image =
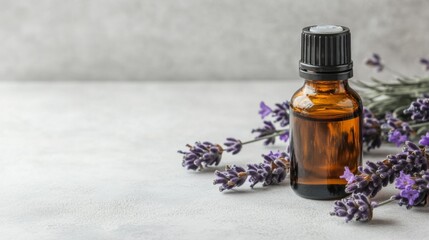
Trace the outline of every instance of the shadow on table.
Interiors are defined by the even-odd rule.
[[[386,219],[374,218],[369,222],[363,225],[382,226],[392,226],[396,225],[397,221],[396,221],[392,219]]]
[[[248,186],[247,186],[243,188],[232,189],[227,191],[224,191],[223,193],[228,195],[232,195],[237,194],[235,195],[250,194],[265,193],[271,191],[276,190],[279,188],[283,188],[288,186],[290,182],[286,181],[279,184],[263,187],[262,184],[260,184],[256,185],[253,189]]]

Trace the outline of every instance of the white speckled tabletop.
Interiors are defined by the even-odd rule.
[[[258,143],[246,146],[238,156],[225,155],[219,167],[200,172],[185,171],[181,166],[181,156],[176,151],[197,140],[208,140],[222,143],[225,137],[233,136],[244,140],[251,137],[250,130],[262,124],[257,112],[259,100],[264,100],[270,104],[290,98],[292,92],[301,85],[301,81],[255,81],[251,82],[180,82],[176,83],[98,82],[1,82],[0,88],[0,239],[146,239],[346,239],[423,239],[429,232],[426,226],[429,208],[404,209],[392,204],[375,209],[373,221],[367,224],[353,222],[346,224],[342,219],[329,216],[333,201],[314,201],[301,198],[294,194],[287,181],[278,186],[249,188],[248,184],[235,191],[220,193],[217,187],[212,185],[213,171],[229,164],[241,164],[261,162],[260,153],[285,147],[280,143],[270,148]],[[386,154],[401,151],[393,146],[385,146],[363,156],[365,160],[382,160]],[[382,200],[396,193],[391,186],[380,193],[375,200]]]

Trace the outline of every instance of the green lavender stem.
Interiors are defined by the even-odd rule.
[[[259,141],[270,138],[275,137],[276,137],[285,133],[288,129],[288,128],[284,129],[278,130],[276,132],[270,135],[268,135],[263,137],[255,138],[255,139],[243,142],[242,141],[242,145],[248,144]]]

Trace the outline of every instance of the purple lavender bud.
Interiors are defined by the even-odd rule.
[[[273,111],[273,116],[275,120],[274,122],[279,122],[281,127],[285,127],[285,126],[289,125],[289,115],[290,105],[288,101],[287,101],[280,104],[275,104],[276,108]]]
[[[266,105],[262,100],[260,103],[260,108],[259,112],[258,112],[262,119],[263,119],[267,116],[272,112],[272,109]]]
[[[219,190],[222,191],[232,189],[241,186],[245,181],[247,177],[250,183],[251,183],[250,187],[253,188],[257,183],[261,183],[265,186],[270,185],[281,183],[286,177],[289,171],[290,167],[290,162],[288,154],[284,152],[279,152],[275,153],[271,152],[266,155],[262,155],[264,159],[264,163],[254,164],[248,164],[247,167],[248,167],[247,172],[244,168],[237,166],[227,167],[226,171],[221,172],[216,170],[215,174],[216,178],[213,183],[216,184],[221,184]]]
[[[418,206],[427,204],[429,197],[429,171],[426,170],[416,174],[413,178],[411,175],[400,172],[400,177],[397,178],[395,187],[401,191],[398,194],[392,197],[393,199],[398,200],[398,203],[400,206],[405,205],[408,210],[414,206]]]
[[[408,114],[409,116],[411,113],[411,119],[415,120],[417,122],[424,122],[429,120],[429,98],[425,97],[423,98],[419,98],[415,101],[412,102],[408,108],[404,110],[404,114]]]
[[[344,174],[339,177],[342,178],[346,180],[348,182],[346,183],[351,183],[355,181],[356,179],[355,175],[350,171],[349,167],[345,167],[345,169]]]
[[[404,143],[408,140],[410,135],[412,132],[412,130],[408,123],[402,121],[394,117],[391,113],[387,113],[385,119],[386,123],[383,126],[387,128],[391,128],[388,134],[388,142],[394,143],[398,147]]]
[[[429,70],[429,59],[425,58],[421,58],[420,61],[421,64],[423,64],[426,70]]]
[[[289,140],[289,131],[285,131],[283,134],[279,135],[280,140],[286,142]]]
[[[186,145],[189,149],[189,151],[183,151],[179,150],[178,153],[183,154],[182,166],[189,170],[189,169],[194,170],[200,170],[207,166],[218,165],[221,160],[223,150],[221,146],[217,144],[213,144],[209,142],[196,142],[194,147],[188,144]]]
[[[373,53],[372,57],[366,60],[365,64],[371,67],[375,67],[379,73],[380,72],[384,69],[384,64],[382,64],[381,59],[379,55],[375,53]]]
[[[407,205],[412,206],[414,206],[415,202],[415,199],[416,201],[418,197],[419,199],[419,191],[418,191],[414,189],[410,186],[408,186],[399,193],[401,194],[399,194],[402,198],[407,199]]]
[[[398,189],[405,189],[408,185],[412,185],[411,186],[415,184],[415,182],[411,177],[409,174],[404,174],[402,170],[400,173],[400,176],[396,179],[395,183],[395,187]]]
[[[268,121],[264,121],[264,127],[262,128],[253,129],[252,132],[253,133],[258,133],[258,136],[255,138],[260,138],[272,135],[277,131],[275,127],[272,122]],[[264,145],[274,144],[275,142],[275,137],[269,137],[271,138],[266,138],[268,139],[264,141]]]
[[[426,135],[422,136],[421,137],[420,142],[419,140],[419,145],[425,146],[429,146],[429,132],[427,132]]]
[[[221,172],[222,171],[215,171],[215,176],[217,177],[213,182],[214,185],[219,184],[221,184],[220,188],[219,186],[219,191],[229,190],[239,186],[243,185],[247,178],[248,174],[244,168],[235,165],[231,167],[227,166],[225,171]]]
[[[398,147],[404,143],[408,140],[408,136],[405,134],[400,134],[402,133],[398,130],[393,130],[395,131],[390,131],[388,135],[388,141],[392,143],[396,143],[394,144]]]
[[[352,194],[350,197],[335,201],[334,204],[334,210],[329,214],[332,216],[344,217],[346,222],[348,222],[354,219],[357,221],[365,222],[371,220],[373,215],[373,206],[376,203],[371,203],[368,198],[368,197],[360,193]]]
[[[252,189],[258,182],[263,182],[263,186],[271,185],[273,184],[277,184],[283,181],[286,177],[288,172],[289,172],[290,162],[288,154],[284,152],[279,152],[275,153],[271,152],[266,155],[261,155],[264,159],[264,163],[258,164],[248,164],[248,172],[250,176],[249,180],[252,184],[251,185]]]
[[[225,139],[227,140],[224,144],[227,148],[224,150],[227,152],[232,152],[233,156],[234,155],[240,152],[242,148],[242,142],[240,140],[233,138],[229,138]]]
[[[248,171],[247,171],[250,177],[249,178],[249,182],[251,182],[251,183],[250,187],[253,188],[257,183],[262,182],[265,187],[265,183],[266,179],[270,174],[271,168],[268,166],[262,163],[259,164],[248,164]]]

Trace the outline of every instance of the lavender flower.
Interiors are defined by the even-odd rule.
[[[253,129],[252,132],[253,133],[259,133],[259,135],[255,138],[260,138],[272,135],[278,131],[276,129],[272,122],[268,121],[264,121],[264,127],[262,128]],[[275,136],[273,137],[268,138],[264,141],[264,145],[274,144],[275,142]]]
[[[390,113],[386,113],[386,118],[385,116],[386,121],[384,125],[382,126],[385,128],[390,128],[390,130],[388,134],[388,141],[397,145],[395,146],[400,146],[408,140],[411,133],[413,131],[407,122],[404,122],[396,118]]]
[[[429,70],[429,59],[425,58],[421,58],[420,61],[420,63],[424,65],[425,69],[425,70]]]
[[[289,131],[285,131],[283,134],[279,135],[280,140],[286,142],[289,140]]]
[[[271,115],[275,118],[274,122],[279,122],[281,127],[285,127],[285,126],[289,125],[289,115],[290,105],[288,101],[286,101],[280,104],[279,103],[275,104],[276,108],[273,111],[273,115]]]
[[[189,151],[183,151],[179,150],[178,153],[183,154],[183,158],[182,165],[184,167],[188,170],[190,169],[195,170],[199,170],[207,166],[218,165],[221,160],[223,150],[221,146],[217,144],[213,144],[209,142],[196,142],[194,147],[188,144],[185,146],[189,147]]]
[[[279,152],[275,153],[271,152],[266,155],[262,155],[264,162],[259,164],[248,164],[248,169],[247,171],[249,175],[249,181],[251,184],[252,189],[257,183],[262,182],[264,187],[265,186],[282,183],[286,177],[290,167],[289,156],[284,152]]]
[[[398,147],[404,143],[408,140],[408,136],[405,134],[400,134],[402,133],[398,130],[393,130],[395,131],[390,131],[388,135],[388,141],[394,143]]]
[[[381,61],[381,59],[379,55],[375,53],[373,53],[372,57],[366,60],[365,64],[371,67],[375,67],[376,68],[378,72],[380,72],[384,69],[384,65]]]
[[[379,120],[377,119],[369,109],[365,108],[363,110],[363,123],[362,134],[363,142],[367,147],[367,151],[370,151],[370,149],[380,148],[382,142],[381,137],[381,128]]]
[[[248,175],[245,169],[241,167],[235,165],[231,167],[227,166],[225,171],[221,172],[219,171],[215,171],[215,176],[218,177],[214,180],[213,184],[221,184],[220,188],[219,186],[219,191],[229,190],[242,185],[246,180]]]
[[[419,142],[420,145],[425,146],[429,146],[429,132],[427,132],[426,135],[422,136],[421,135],[421,140]]]
[[[383,161],[374,163],[372,162],[366,162],[365,167],[361,166],[358,167],[359,174],[355,176],[355,179],[346,185],[346,192],[351,193],[362,193],[368,196],[373,197],[384,187],[391,183],[400,175],[400,170],[407,174],[421,171],[427,169],[428,162],[426,153],[424,148],[420,148],[412,142],[406,141],[403,151],[395,155],[390,155]]]
[[[349,167],[346,166],[345,169],[344,174],[339,177],[346,180],[348,184],[351,183],[356,180],[356,178],[354,174],[350,171]]]
[[[396,179],[395,183],[395,187],[402,190],[406,188],[407,186],[411,186],[415,184],[415,182],[411,177],[409,174],[404,174],[402,170],[400,173],[400,176]]]
[[[226,138],[227,142],[224,143],[225,147],[226,146],[228,147],[224,150],[227,152],[232,152],[233,156],[234,155],[240,152],[242,148],[242,142],[240,140],[233,138]]]
[[[404,114],[411,114],[411,119],[415,120],[417,122],[424,122],[429,120],[429,98],[423,97],[425,98],[419,98],[415,101],[412,102],[408,108],[404,110]]]
[[[405,204],[407,205],[407,208],[411,208],[411,206],[414,206],[415,202],[419,197],[420,195],[419,191],[418,191],[414,189],[410,186],[408,186],[400,192],[399,195],[400,196],[402,201],[399,202],[400,205]]]
[[[262,100],[260,103],[260,111],[258,112],[260,115],[263,120],[266,116],[268,116],[272,111],[272,109],[266,105]]]
[[[398,194],[392,197],[392,199],[399,200],[398,204],[401,206],[404,205],[409,209],[413,207],[413,206],[426,205],[428,200],[429,192],[429,171],[422,171],[419,173],[415,174],[415,177],[411,177],[411,175],[401,172],[400,176],[396,180],[395,187],[401,191]]]
[[[227,189],[231,189],[242,185],[247,177],[249,182],[251,183],[250,187],[252,188],[258,183],[263,183],[263,186],[266,186],[281,183],[286,177],[290,167],[290,162],[288,154],[284,152],[279,152],[275,153],[271,152],[266,155],[262,155],[264,159],[264,163],[254,164],[247,164],[248,168],[247,171],[240,167],[235,166],[226,170],[225,172],[220,172],[218,171],[214,174],[218,177],[214,180],[214,184],[221,184],[220,191]]]
[[[264,164],[268,165],[272,168],[271,169],[270,175],[266,178],[264,182],[264,186],[273,184],[277,184],[283,181],[285,178],[290,167],[290,158],[288,154],[284,152],[280,152],[274,153],[271,150],[270,153],[266,155],[261,155],[264,159]]]
[[[335,201],[334,206],[334,210],[329,214],[332,216],[345,217],[345,221],[348,222],[354,219],[357,221],[365,222],[371,220],[373,215],[373,209],[377,204],[374,202],[370,202],[369,198],[366,195],[359,193],[354,194],[347,198]]]

